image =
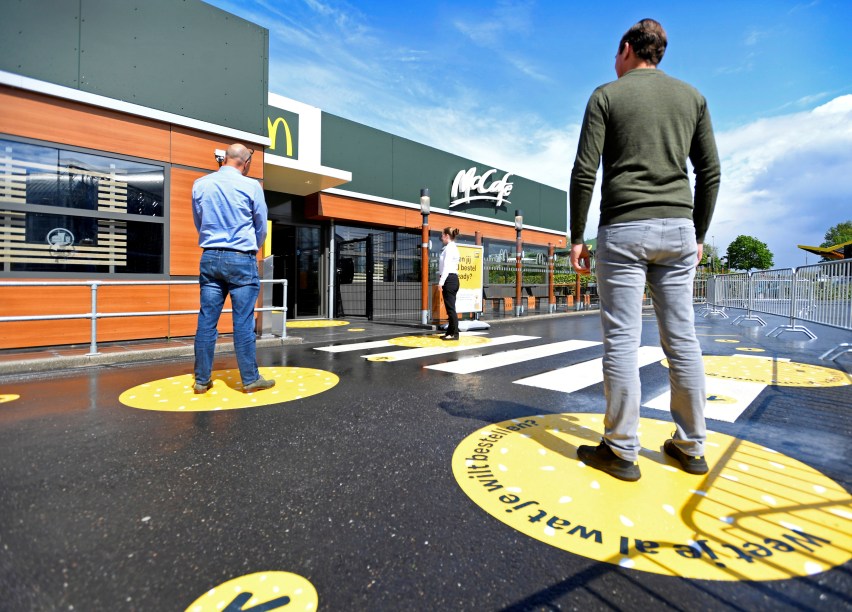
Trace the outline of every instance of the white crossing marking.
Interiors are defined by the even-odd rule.
[[[603,381],[602,359],[599,358],[515,381],[513,383],[567,393],[573,392],[593,385]],[[642,367],[664,358],[664,353],[660,347],[653,347],[643,346],[638,348],[638,366]]]
[[[762,383],[707,377],[706,382],[707,401],[705,408],[705,418],[733,423],[751,404],[766,386]],[[667,391],[645,403],[644,406],[665,411],[670,411],[670,391]]]
[[[762,383],[706,376],[705,383],[707,398],[705,409],[705,418],[734,423],[768,385]],[[670,412],[671,391],[667,391],[643,404],[647,407]],[[735,355],[739,357],[767,360],[766,357],[753,355]],[[774,358],[774,360],[789,362],[790,358]]]
[[[315,347],[316,350],[334,353],[342,352],[346,352],[393,346],[397,346],[386,340],[375,341],[325,346],[319,347]],[[464,332],[460,335],[486,335],[487,332]]]
[[[539,339],[540,337],[519,335],[510,335],[501,337],[491,338],[488,343],[468,345],[428,347],[409,349],[376,354],[362,355],[362,357],[380,361],[384,359],[388,361],[398,361],[443,354],[471,350],[489,348],[495,346],[517,342]]]
[[[498,367],[524,362],[534,359],[546,357],[599,345],[601,342],[577,340],[564,341],[502,352],[493,354],[460,359],[456,361],[426,366],[426,368],[457,374],[468,374]]]
[[[381,341],[376,341],[336,345],[332,345],[320,347],[315,347],[316,350],[335,353],[382,347],[392,346],[390,342],[383,340]]]

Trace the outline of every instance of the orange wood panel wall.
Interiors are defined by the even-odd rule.
[[[69,287],[3,287],[3,298],[0,302],[0,316],[54,315],[65,314],[85,314],[91,312],[91,292],[89,286]],[[2,323],[0,329],[0,349],[71,344],[86,344],[90,342],[91,323],[89,319],[61,319],[63,320]],[[113,287],[99,286],[98,291],[98,312],[127,312],[164,311],[168,309],[168,288],[164,286],[129,286]],[[146,316],[108,319],[98,319],[98,341],[166,337],[168,329],[168,316]]]
[[[170,169],[170,256],[166,271],[167,275],[196,277],[201,253],[191,214],[191,190],[194,180],[218,168],[214,155],[215,149],[226,149],[232,139],[5,86],[0,86],[0,132],[23,137],[138,157],[178,166]],[[172,309],[190,310],[198,308],[198,285],[178,286],[100,287],[99,292],[99,310],[106,312],[166,311]],[[0,316],[87,313],[90,309],[90,293],[87,287],[57,288],[4,288],[0,306]],[[71,320],[5,323],[0,325],[0,349],[88,343],[90,339],[90,320]],[[196,315],[126,317],[98,320],[98,341],[187,336],[195,333]],[[263,145],[245,141],[246,146],[256,149],[249,176],[263,179]],[[219,328],[224,334],[231,331],[230,316],[223,315]],[[224,307],[230,308],[229,299]]]
[[[8,87],[0,86],[0,132],[31,138],[156,160],[165,161],[169,160],[170,144],[170,129],[168,125],[99,108]]]
[[[421,228],[422,218],[419,210],[379,203],[360,200],[329,194],[322,193],[309,200],[307,214],[323,219],[348,220],[362,222],[367,220],[372,223],[415,229]],[[440,213],[431,213],[429,217],[430,230],[440,230],[448,226],[457,227],[462,234],[471,236],[477,231],[483,232],[483,237],[515,242],[516,236],[514,227],[496,224]],[[521,234],[525,244],[546,245],[551,242],[558,247],[565,247],[565,237],[527,229]]]
[[[170,253],[168,274],[175,276],[197,276],[199,268],[201,250],[198,245],[198,236],[192,216],[192,183],[206,172],[188,170],[181,168],[173,168],[171,173],[170,198],[169,212],[170,216]]]
[[[117,286],[113,287],[103,286],[98,288],[98,312],[162,312],[168,310],[168,285],[141,285],[139,286]],[[100,319],[98,323],[98,341],[115,341],[128,339],[163,338],[168,334],[168,316],[145,316],[143,317],[124,317]]]
[[[205,170],[209,172],[215,171],[219,168],[214,155],[216,149],[226,149],[234,141],[226,137],[218,137],[178,126],[172,126],[171,135],[171,163]],[[246,142],[245,146],[255,149],[249,171],[249,177],[263,179],[263,146]]]

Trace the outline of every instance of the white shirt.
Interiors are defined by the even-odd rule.
[[[439,260],[439,286],[443,287],[448,275],[452,273],[457,274],[460,256],[458,248],[454,241],[449,241],[442,249]]]

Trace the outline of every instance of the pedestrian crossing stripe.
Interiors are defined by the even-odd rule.
[[[763,383],[729,380],[706,376],[706,391],[707,399],[704,412],[705,419],[718,420],[733,423],[744,412],[766,387]],[[664,411],[670,411],[671,397],[670,389],[643,404],[646,407]]]
[[[517,384],[541,388],[566,393],[571,393],[598,383],[603,382],[602,358],[599,358],[514,381]],[[640,346],[638,350],[638,366],[642,367],[659,361],[665,357],[661,347]]]
[[[480,349],[485,346],[490,347],[519,342],[539,339],[540,337],[519,335],[511,335],[494,338],[490,338],[487,345],[471,345],[441,346],[406,349],[390,352],[368,355],[362,355],[362,357],[370,361],[389,361],[393,362],[465,351],[476,349]]]
[[[469,374],[495,368],[519,363],[535,359],[542,358],[595,346],[599,346],[601,342],[578,340],[564,341],[502,352],[498,353],[474,357],[463,358],[456,361],[426,366],[426,368],[456,374]]]
[[[386,340],[382,340],[357,343],[352,343],[315,347],[315,350],[334,353],[345,352],[350,352],[362,350],[367,350],[377,348],[390,347],[398,344],[391,339]],[[461,334],[463,337],[485,335],[485,332],[468,332]],[[442,346],[447,346],[443,342]]]
[[[379,341],[372,341],[357,343],[324,346],[322,347],[315,347],[315,350],[333,353],[344,352],[349,352],[363,350],[367,350],[375,348],[392,346],[388,340],[381,340]]]

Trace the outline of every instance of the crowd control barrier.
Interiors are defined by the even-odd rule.
[[[98,312],[98,287],[158,285],[197,285],[199,280],[169,280],[167,281],[40,281],[36,282],[20,281],[0,281],[0,289],[11,287],[67,287],[72,286],[89,287],[91,298],[91,309],[88,313],[15,316],[0,316],[0,323],[31,321],[42,321],[78,319],[91,319],[90,346],[89,356],[98,354],[97,337],[99,319],[122,317],[136,317],[198,314],[198,310],[183,310],[124,312]],[[276,335],[286,336],[286,327],[287,279],[261,279],[263,306],[254,308],[257,313],[270,312],[272,316],[280,315],[280,325],[274,324]],[[271,292],[262,292],[265,284],[279,284],[283,286],[283,306],[271,306]],[[231,309],[225,309],[222,313],[231,313]]]
[[[747,313],[733,320],[731,324],[739,324],[744,321],[755,321],[764,327],[766,323],[757,313],[780,316],[787,318],[787,323],[773,328],[767,335],[774,338],[786,332],[796,332],[803,333],[812,339],[818,338],[810,329],[800,323],[807,322],[852,331],[852,260],[848,259],[786,269],[778,269],[746,273],[716,275],[707,280],[707,303],[701,310],[705,317],[714,314],[720,314],[727,318],[724,309],[729,308],[745,309]],[[852,344],[844,343],[823,354],[822,358],[834,358],[846,352],[852,351]]]

